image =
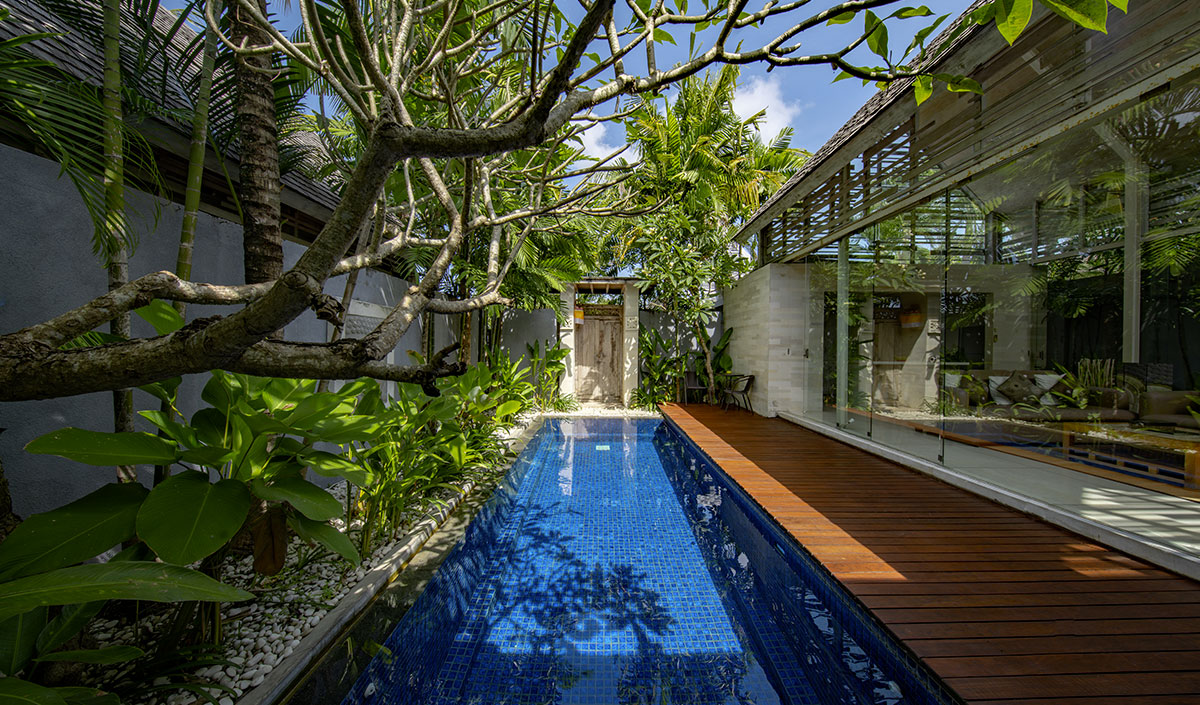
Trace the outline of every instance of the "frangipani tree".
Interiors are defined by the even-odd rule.
[[[222,29],[217,2],[207,2],[208,22],[226,48],[242,57],[278,57],[306,68],[365,139],[346,166],[341,201],[324,227],[296,264],[276,278],[251,284],[193,282],[166,272],[151,273],[39,324],[0,337],[0,400],[36,399],[123,388],[217,368],[254,375],[332,379],[365,376],[401,381],[422,381],[457,370],[440,355],[422,365],[400,366],[382,361],[423,312],[462,313],[505,302],[501,286],[536,224],[543,218],[622,214],[629,205],[617,199],[602,207],[596,198],[620,181],[602,177],[615,168],[611,158],[586,163],[544,156],[568,145],[593,124],[623,118],[626,97],[656,93],[710,67],[760,62],[776,67],[828,65],[862,79],[887,82],[918,75],[918,99],[938,80],[959,91],[977,88],[964,78],[921,74],[932,23],[905,52],[893,51],[887,44],[887,23],[929,17],[929,9],[906,7],[898,0],[769,0],[756,9],[744,0],[693,6],[662,0],[585,0],[569,14],[555,4],[533,0],[298,0],[304,28],[295,38],[284,35],[257,0],[227,0],[226,9],[257,31],[232,36]],[[325,281],[414,250],[428,252],[427,265],[381,323],[363,337],[318,343],[277,340],[271,336],[319,300]],[[66,351],[62,344],[154,299],[232,306],[230,315],[199,320],[171,334]],[[488,243],[482,287],[467,297],[447,300],[434,296],[468,237]],[[805,54],[798,38],[831,22],[862,22],[861,35],[839,51]],[[997,24],[1009,39],[1028,22],[1034,0],[992,0],[972,18]],[[1103,28],[1109,4],[1125,9],[1125,0],[1038,0],[1041,4],[1087,26]],[[398,172],[427,189],[428,197],[378,208],[380,195]],[[655,49],[660,41],[694,36],[687,59],[661,67]],[[279,145],[263,140],[240,145],[243,160],[255,161]],[[375,220],[379,240],[361,251],[354,245]],[[243,114],[266,110],[267,100],[242,100]],[[744,48],[767,25],[780,28],[770,39]],[[513,156],[530,151],[542,155],[526,161]],[[501,182],[510,199],[497,198]]]

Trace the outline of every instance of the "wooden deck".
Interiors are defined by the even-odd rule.
[[[662,410],[908,646],[968,702],[996,704],[1081,705],[1200,705],[1200,585],[1071,533],[785,421],[703,405],[666,405]]]

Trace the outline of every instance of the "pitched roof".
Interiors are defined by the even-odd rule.
[[[810,174],[827,161],[854,137],[864,130],[872,121],[908,93],[914,82],[914,78],[905,78],[893,82],[886,88],[876,93],[819,149],[797,170],[789,180],[764,202],[739,230],[733,239],[740,240],[761,230],[773,218],[778,205]],[[976,25],[970,25],[936,54],[929,55],[920,67],[929,70],[952,55],[982,28]],[[933,47],[940,47],[965,25],[970,13],[991,0],[973,0],[972,4],[929,44]]]
[[[0,6],[11,10],[10,20],[0,23],[0,40],[31,33],[51,33],[63,35],[26,44],[25,48],[35,56],[53,63],[63,70],[79,79],[97,86],[102,83],[103,57],[92,38],[78,36],[79,18],[74,24],[35,0],[0,0]],[[192,53],[192,60],[184,60],[199,34],[185,24],[178,29],[165,49],[174,65],[184,65],[183,76],[165,70],[158,75],[165,77],[165,85],[156,87],[158,101],[167,111],[190,112],[191,105],[185,85],[199,72],[198,54]],[[280,177],[284,185],[299,195],[326,209],[333,210],[340,200],[330,186],[293,170]],[[301,146],[317,157],[325,153],[324,147],[315,135],[294,134],[283,139]],[[63,7],[79,12],[80,17],[97,16],[102,10],[99,0],[69,0]],[[175,24],[178,15],[160,7],[154,19],[155,26],[167,35]],[[155,116],[157,120],[173,131],[190,137],[191,126],[165,116]],[[237,161],[236,149],[231,149],[226,156]],[[161,59],[151,57],[150,61],[161,63]]]

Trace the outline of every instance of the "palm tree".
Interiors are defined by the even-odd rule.
[[[739,73],[736,67],[726,66],[714,77],[708,74],[681,81],[678,95],[660,110],[656,99],[646,99],[626,126],[627,137],[642,155],[630,187],[638,192],[643,202],[657,206],[654,214],[618,224],[612,234],[617,260],[638,270],[640,277],[653,284],[655,303],[676,318],[676,358],[682,362],[682,329],[690,329],[700,342],[707,339],[705,325],[711,316],[712,292],[728,286],[752,264],[730,240],[738,224],[756,210],[764,198],[778,190],[809,154],[790,148],[791,129],[785,129],[769,143],[764,143],[755,130],[764,112],[742,120],[732,108]],[[710,400],[717,394],[710,347],[702,344]]]

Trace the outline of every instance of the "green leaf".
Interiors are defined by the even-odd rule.
[[[342,508],[338,500],[329,493],[310,482],[299,477],[277,479],[269,483],[259,479],[251,480],[250,488],[254,495],[266,501],[286,502],[310,519],[317,521],[326,521],[341,514]]]
[[[518,412],[521,407],[521,402],[514,400],[510,400],[499,405],[496,410],[496,417],[502,419]]]
[[[857,13],[848,11],[849,12],[844,12],[834,16],[827,21],[827,26],[848,23],[853,20]]]
[[[934,14],[931,9],[923,5],[918,7],[905,7],[891,14],[892,16],[900,19],[907,19],[917,17],[930,16]]]
[[[182,317],[172,305],[161,299],[156,299],[146,306],[134,310],[133,312],[151,325],[159,336],[166,335],[182,328],[185,322]]]
[[[288,518],[288,523],[302,539],[319,544],[349,561],[356,564],[361,561],[360,555],[350,539],[335,528],[325,523],[312,520],[300,515],[293,515]]]
[[[100,564],[84,564],[26,577],[0,584],[0,620],[40,607],[113,599],[134,599],[158,602],[203,601],[238,601],[252,598],[253,594],[219,582],[201,573],[179,566],[156,562],[125,561]]]
[[[310,430],[317,422],[324,419],[344,401],[341,396],[330,393],[323,393],[319,394],[313,394],[302,399],[290,413],[280,419],[285,424],[296,431],[303,432]]]
[[[367,469],[343,457],[323,451],[309,450],[299,455],[299,459],[315,472],[326,477],[341,477],[360,487],[368,486],[371,482],[371,476]]]
[[[118,335],[96,331],[89,331],[78,336],[59,346],[59,350],[68,350],[79,349],[98,346],[118,342],[123,342],[127,339]]]
[[[865,16],[864,34],[868,34],[867,43],[869,49],[874,53],[887,61],[888,47],[888,34],[886,26],[879,17],[872,12],[868,10]]]
[[[182,381],[182,377],[177,376],[139,387],[137,388],[160,400],[170,404],[174,404],[178,388]]]
[[[93,601],[65,606],[61,611],[42,631],[38,636],[36,648],[39,653],[48,653],[58,648],[77,635],[107,602],[103,601]]]
[[[136,647],[125,645],[114,645],[96,649],[72,650],[57,652],[38,657],[35,661],[42,662],[71,662],[106,665],[126,662],[144,656],[146,652]]]
[[[155,488],[146,499],[137,515],[137,534],[166,562],[183,565],[205,558],[220,548],[237,533],[244,522],[251,503],[251,498],[244,484],[230,479],[211,484],[205,472],[185,471],[169,478]]]
[[[315,440],[340,444],[355,441],[363,441],[373,439],[385,430],[385,426],[382,420],[378,416],[370,415],[347,415],[338,417],[329,418],[319,421],[312,426],[310,437]]]
[[[925,75],[921,75],[916,77],[914,84],[915,95],[917,104],[920,105],[931,96],[933,87],[933,80],[932,76]]]
[[[47,608],[41,607],[10,618],[0,623],[0,676],[14,676],[23,670],[36,651],[36,644],[38,636],[45,627],[47,620]]]
[[[1128,14],[1128,0],[1109,0],[1109,3],[1123,12]]]
[[[661,43],[668,43],[672,45],[676,45],[676,42],[670,33],[658,27],[656,27],[654,31],[654,41]]]
[[[191,448],[201,447],[195,429],[173,419],[166,413],[156,410],[139,411],[139,414],[148,420],[172,439],[184,446]]]
[[[995,0],[995,20],[997,28],[1008,43],[1012,45],[1028,24],[1032,16],[1033,0]]]
[[[67,705],[62,696],[53,689],[38,685],[15,678],[0,678],[0,703],[15,705]]]
[[[1042,4],[1061,16],[1085,28],[1107,33],[1108,0],[1040,0]]]
[[[135,532],[135,519],[148,491],[137,483],[110,483],[82,498],[55,510],[31,516],[17,527],[0,546],[0,580],[12,579],[68,566],[91,558],[133,537]]]
[[[836,82],[850,78],[853,78],[853,75],[845,71],[840,71],[831,82]]]
[[[235,452],[224,448],[208,446],[199,446],[201,447],[183,450],[180,455],[180,460],[209,468],[218,469],[234,457]]]
[[[163,438],[143,432],[104,433],[69,427],[43,435],[26,445],[25,450],[30,453],[55,455],[86,464],[104,466],[148,464],[165,465],[172,463],[178,458],[178,452],[175,444]]]

